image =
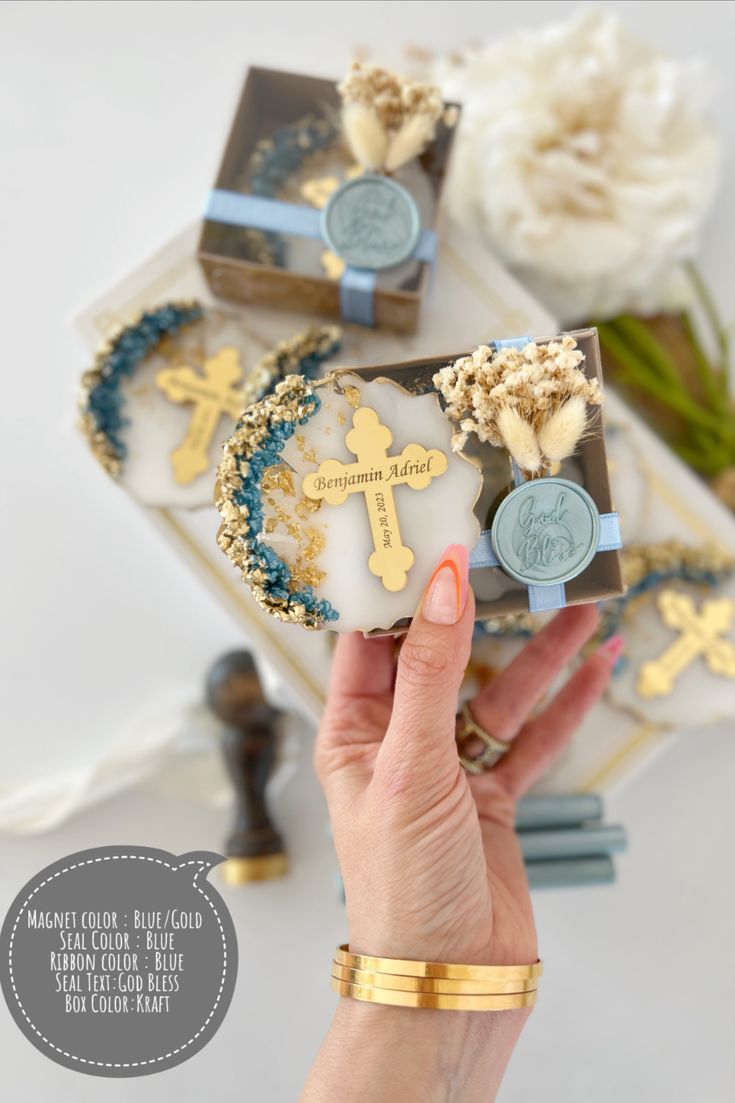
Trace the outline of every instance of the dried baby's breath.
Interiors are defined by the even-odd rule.
[[[566,335],[559,340],[540,345],[530,342],[522,347],[494,348],[484,345],[434,374],[434,384],[445,400],[447,415],[459,424],[459,432],[455,435],[454,446],[459,451],[470,433],[493,445],[506,448],[523,470],[532,474],[572,454],[587,427],[587,405],[601,405],[602,397],[597,380],[588,378],[581,367],[584,356],[573,337]]]
[[[441,118],[448,127],[456,123],[456,112],[445,110],[439,87],[410,81],[377,66],[366,66],[355,60],[349,74],[337,88],[343,102],[342,121],[345,136],[357,161],[371,171],[393,172],[420,154],[434,138],[437,124]]]

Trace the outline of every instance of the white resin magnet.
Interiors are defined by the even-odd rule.
[[[146,309],[99,348],[93,368],[82,377],[81,424],[95,455],[106,471],[143,505],[192,509],[211,501],[211,474],[217,462],[222,440],[231,432],[244,405],[243,391],[250,340],[235,315],[216,310],[206,310],[196,301],[163,303]]]
[[[423,591],[447,544],[475,545],[480,527],[473,510],[481,488],[481,471],[472,461],[451,450],[452,425],[443,414],[436,394],[414,395],[390,379],[367,380],[341,371],[314,385],[290,376],[272,395],[249,409],[226,447],[220,477],[218,504],[223,517],[219,544],[237,564],[261,605],[284,620],[341,631],[388,629],[415,613]]]
[[[119,330],[98,349],[93,367],[83,375],[80,402],[81,428],[101,466],[144,506],[192,509],[211,504],[211,479],[221,453],[221,443],[232,431],[242,410],[268,392],[279,379],[296,370],[310,376],[339,346],[340,332],[335,326],[311,326],[253,360],[255,341],[239,316],[192,301],[170,302],[146,308],[131,322]]]

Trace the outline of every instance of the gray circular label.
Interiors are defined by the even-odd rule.
[[[598,549],[600,525],[598,511],[592,499],[584,489],[568,480],[550,476],[529,481],[516,488],[502,502],[493,521],[491,538],[494,551],[502,568],[512,577],[526,584],[551,585],[568,582],[586,568]]]
[[[391,180],[377,175],[364,175],[343,184],[333,193],[322,213],[322,235],[328,247],[351,267],[375,270],[395,266],[408,258],[415,250],[421,231],[419,214],[413,198],[405,188]]]
[[[8,912],[0,937],[2,991],[14,1020],[33,1045],[52,1060],[77,1071],[105,1077],[139,1076],[168,1069],[196,1054],[214,1035],[225,1015],[233,993],[237,970],[237,945],[233,924],[223,900],[206,880],[209,870],[224,858],[204,851],[179,856],[148,847],[103,847],[79,852],[48,866],[24,886]]]

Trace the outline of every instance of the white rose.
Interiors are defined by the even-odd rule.
[[[462,102],[463,112],[448,190],[449,210],[464,226],[482,227],[495,250],[565,323],[627,311],[648,312],[670,301],[670,282],[678,263],[694,254],[700,229],[713,195],[718,163],[718,143],[704,119],[708,82],[700,64],[674,62],[633,39],[615,14],[598,10],[581,10],[565,23],[536,31],[521,31],[467,55],[461,64],[440,63],[434,74],[447,99]]]

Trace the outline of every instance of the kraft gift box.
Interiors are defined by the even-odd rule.
[[[603,429],[604,399],[602,411],[597,411],[592,420],[590,430],[583,439],[576,453],[564,462],[556,474],[581,486],[590,494],[600,515],[614,512]],[[482,568],[470,570],[470,582],[475,595],[478,620],[510,614],[520,614],[529,612],[528,588],[497,568]],[[567,605],[595,602],[621,595],[624,591],[619,552],[615,550],[600,552],[594,556],[588,567],[565,584],[565,600]],[[422,393],[433,390],[433,375],[448,363],[468,354],[468,350],[428,359],[424,358],[390,365],[378,365],[350,370],[369,381],[380,377],[394,380],[407,390]],[[507,488],[511,479],[510,459],[504,450],[487,444],[475,443],[470,452],[480,464],[483,474],[483,488],[475,508],[480,525],[485,529],[488,512],[498,493]],[[591,328],[571,332],[584,356],[583,367],[588,376],[602,382],[600,352],[596,329]],[[388,631],[394,633],[405,630],[408,622],[401,622]],[[535,339],[538,345],[557,339],[557,335]],[[375,630],[371,635],[387,634],[382,630]]]
[[[325,248],[323,241],[306,241],[292,235],[278,234],[283,263],[278,265],[255,259],[252,229],[205,219],[198,244],[198,259],[211,292],[218,298],[265,305],[333,318],[341,318],[339,279],[326,276],[320,258]],[[316,152],[306,173],[312,183],[333,179],[353,163],[348,151],[341,146],[338,125],[339,98],[335,81],[257,67],[249,70],[214,187],[216,192],[248,194],[252,188],[247,166],[261,143],[272,143],[288,127],[311,115],[324,121],[334,138],[328,148]],[[397,268],[378,273],[373,306],[375,326],[407,335],[416,331],[422,301],[428,293],[431,281],[430,264],[411,259]],[[411,192],[420,214],[423,229],[435,229],[455,129],[439,122],[435,139],[418,159],[396,173],[395,179]],[[294,165],[293,180],[285,182],[288,201],[304,207],[307,201],[298,188],[304,181],[303,166]]]

